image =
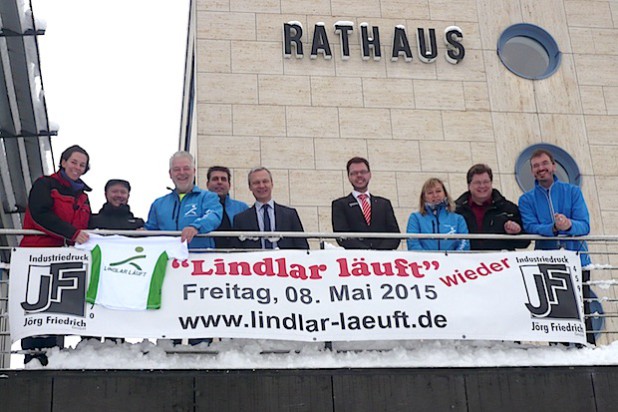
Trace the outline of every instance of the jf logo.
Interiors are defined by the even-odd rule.
[[[533,317],[540,318],[580,319],[580,311],[573,284],[571,274],[568,267],[563,264],[540,264],[536,265],[525,265],[520,267],[522,274],[527,295],[528,301],[525,306],[531,313]]]
[[[87,269],[84,262],[65,262],[46,265],[30,265],[29,267],[25,301],[20,304],[27,313],[50,313],[67,314],[81,316],[85,316],[85,290]]]

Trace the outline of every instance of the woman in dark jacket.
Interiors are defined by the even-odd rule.
[[[91,213],[87,192],[91,189],[81,180],[81,176],[89,170],[89,155],[84,149],[74,144],[62,153],[59,170],[50,176],[42,176],[35,181],[29,195],[28,204],[22,228],[42,231],[46,235],[25,235],[20,244],[21,247],[59,247],[87,242],[89,236],[86,231]],[[37,349],[54,347],[63,345],[65,339],[61,336],[35,336],[22,339],[22,349]],[[24,364],[34,359],[38,359],[44,367],[47,363],[47,356],[43,353],[25,354]]]

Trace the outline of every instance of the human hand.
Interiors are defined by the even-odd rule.
[[[196,228],[191,226],[187,226],[182,230],[181,235],[181,242],[188,241],[186,242],[191,242],[194,237],[198,232]]]
[[[554,214],[555,227],[560,231],[566,231],[570,229],[572,225],[572,224],[571,220],[564,215],[559,213]]]
[[[75,237],[75,242],[79,244],[82,244],[88,241],[89,239],[89,235],[86,231],[80,230],[76,238]]]
[[[521,231],[521,226],[516,222],[510,220],[504,223],[504,229],[507,234],[519,234]]]

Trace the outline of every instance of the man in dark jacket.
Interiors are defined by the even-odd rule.
[[[272,192],[274,185],[271,172],[266,168],[261,166],[251,169],[248,175],[249,189],[256,200],[252,207],[234,216],[233,221],[233,230],[238,231],[270,232],[274,231],[281,232],[304,232],[303,226],[296,209],[279,204],[272,199]],[[235,247],[246,249],[310,249],[306,238],[298,237],[289,237],[278,239],[266,238],[256,239],[234,240]]]
[[[361,157],[353,157],[346,163],[346,169],[349,181],[354,189],[349,195],[334,200],[331,205],[332,211],[332,222],[333,232],[387,233],[401,233],[390,200],[369,192],[368,186],[372,176],[368,160]],[[399,247],[400,239],[392,238],[376,238],[366,237],[363,238],[337,239],[337,243],[346,249],[394,250]]]
[[[517,205],[509,201],[497,190],[492,188],[493,176],[491,168],[484,164],[475,164],[468,170],[467,175],[468,191],[462,194],[456,201],[456,213],[462,215],[466,221],[470,234],[522,234],[522,221]],[[471,240],[471,250],[513,250],[517,248],[526,248],[530,243],[529,240]]]
[[[131,187],[128,181],[120,179],[110,179],[105,186],[105,191],[106,203],[103,205],[98,214],[93,214],[90,219],[89,224],[89,229],[129,230],[143,229],[144,223],[143,219],[134,217],[128,204],[128,200],[130,195]],[[112,338],[106,337],[105,340],[110,340],[116,343],[123,343],[125,339],[119,338]],[[82,339],[99,339],[86,336]]]
[[[135,230],[143,227],[144,223],[143,219],[134,217],[133,213],[130,210],[128,203],[131,187],[128,181],[120,179],[110,179],[105,186],[105,192],[106,202],[97,214],[92,215],[88,227],[92,229],[129,230]]]

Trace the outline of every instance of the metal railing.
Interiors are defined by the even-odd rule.
[[[524,235],[456,234],[452,235],[436,234],[359,233],[295,232],[248,232],[220,231],[198,237],[237,237],[241,239],[258,239],[262,237],[275,238],[307,238],[312,249],[324,249],[326,241],[335,246],[337,240],[357,238],[412,239],[446,239],[489,240],[529,240],[533,241],[528,249],[532,249],[536,240],[569,240],[586,241],[590,250],[586,252],[594,263],[584,268],[591,273],[589,285],[597,297],[584,299],[591,304],[602,305],[602,313],[593,311],[593,315],[585,315],[596,318],[597,324],[602,318],[604,326],[602,330],[596,331],[597,345],[606,345],[618,339],[618,236],[614,235],[607,236],[597,235],[578,237],[546,237],[535,235]],[[0,253],[5,261],[0,263],[0,368],[8,367],[11,347],[8,324],[8,309],[9,265],[10,253],[13,247],[0,245]],[[104,235],[119,235],[135,237],[164,236],[180,236],[180,231],[144,231],[93,230],[89,232]],[[15,240],[24,235],[39,235],[43,233],[35,230],[0,229],[0,237],[14,237],[12,244],[16,244]],[[205,250],[193,250],[193,252],[221,253],[232,252],[245,252],[250,250],[224,249],[209,249]],[[484,253],[481,251],[447,251],[443,253]],[[405,241],[400,244],[400,250],[404,249]]]

